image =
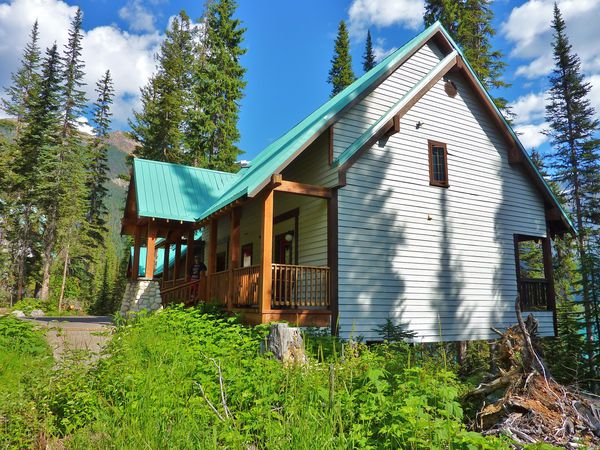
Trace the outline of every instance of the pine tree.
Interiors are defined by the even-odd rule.
[[[198,49],[198,29],[183,10],[171,22],[156,58],[158,69],[145,87],[141,90],[142,112],[134,112],[134,120],[130,122],[133,137],[141,144],[136,151],[139,156],[150,159],[172,162],[189,162],[189,149],[186,138],[187,118],[193,108],[192,99],[192,72]]]
[[[332,86],[332,97],[336,95],[348,86],[356,79],[352,67],[352,61],[349,47],[350,47],[348,31],[345,23],[342,19],[339,24],[338,29],[338,33],[335,41],[334,50],[334,55],[331,61],[332,66],[329,72],[328,81]]]
[[[600,331],[596,312],[597,306],[593,303],[588,262],[587,242],[589,235],[590,215],[600,180],[599,142],[594,136],[598,130],[599,122],[594,118],[595,112],[589,101],[590,84],[584,82],[584,77],[580,70],[580,59],[573,51],[566,33],[566,26],[558,7],[555,3],[552,26],[554,33],[553,50],[555,67],[550,77],[549,103],[546,107],[546,120],[550,127],[549,133],[554,150],[551,159],[553,163],[555,180],[566,188],[568,203],[572,206],[577,230],[577,248],[581,271],[582,300],[585,312],[587,352],[590,369],[594,374],[594,337]],[[596,334],[593,329],[596,322]]]
[[[492,25],[493,13],[490,0],[427,0],[425,5],[424,22],[428,26],[439,20],[453,38],[461,47],[466,58],[486,89],[496,89],[510,86],[500,79],[506,65],[502,60],[502,53],[498,51],[493,51],[490,42],[495,34],[495,30]],[[507,106],[507,100],[501,97],[494,97],[494,101],[499,108],[506,110]]]
[[[375,56],[373,50],[372,39],[371,35],[370,30],[367,32],[367,36],[365,46],[365,52],[363,56],[363,69],[365,73],[372,69],[376,64]]]
[[[114,89],[110,73],[107,69],[104,75],[96,84],[97,99],[94,105],[94,115],[93,120],[95,127],[95,135],[91,144],[91,162],[88,169],[87,187],[88,191],[88,205],[87,220],[93,230],[95,241],[101,242],[102,233],[105,229],[105,219],[107,211],[104,201],[107,192],[106,183],[108,179],[108,156],[107,137],[110,130],[111,116],[110,108],[113,101]]]
[[[39,80],[39,74],[38,74],[41,58],[41,54],[39,46],[39,34],[38,23],[37,20],[34,24],[30,33],[30,40],[24,50],[19,69],[11,75],[12,84],[9,88],[5,89],[7,98],[2,99],[2,108],[7,114],[16,118],[15,139],[19,138],[24,119],[29,107]]]
[[[240,58],[247,52],[242,46],[245,30],[241,25],[241,20],[233,18],[238,4],[233,0],[214,0],[208,4],[204,21],[205,31],[202,41],[201,56],[195,65],[194,80],[194,100],[197,107],[192,114],[189,139],[190,147],[195,150],[190,156],[190,164],[225,171],[235,171],[237,158],[242,152],[236,145],[240,137],[237,125],[239,117],[239,103],[243,97],[245,68],[241,65]]]

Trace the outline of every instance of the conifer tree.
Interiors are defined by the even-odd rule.
[[[94,105],[94,115],[93,119],[95,135],[91,144],[91,160],[88,171],[89,172],[87,184],[89,199],[87,218],[88,222],[93,229],[94,237],[97,242],[101,241],[102,232],[105,231],[105,217],[107,212],[104,201],[107,191],[105,184],[108,180],[108,173],[107,138],[110,128],[112,114],[110,108],[113,102],[114,90],[110,71],[107,70],[104,75],[96,84],[97,99]]]
[[[371,35],[370,30],[367,32],[367,36],[365,46],[365,52],[363,56],[363,69],[365,73],[372,69],[376,64],[375,56],[374,54]]]
[[[509,87],[501,78],[503,72],[506,65],[502,60],[502,53],[498,51],[493,51],[490,42],[496,32],[492,25],[493,13],[490,0],[427,0],[425,5],[424,22],[428,26],[439,20],[457,43],[461,46],[466,58],[486,89]],[[507,100],[501,97],[493,97],[496,105],[507,112]]]
[[[30,33],[30,41],[26,44],[19,69],[11,75],[12,85],[5,90],[7,98],[2,99],[2,109],[9,115],[15,117],[16,121],[15,134],[15,139],[19,138],[20,133],[26,113],[29,107],[39,80],[39,69],[41,58],[41,54],[39,46],[39,35],[38,22],[36,20]]]
[[[331,62],[332,66],[329,72],[328,81],[332,86],[332,97],[336,95],[349,85],[356,79],[352,67],[352,61],[350,53],[350,49],[349,36],[345,22],[343,20],[339,22],[338,31],[334,46],[334,54]]]
[[[550,127],[549,133],[554,150],[551,156],[554,168],[554,179],[566,188],[568,203],[572,205],[577,231],[577,247],[581,270],[582,301],[585,309],[586,337],[589,364],[593,373],[595,371],[593,345],[594,337],[600,330],[593,330],[593,322],[598,322],[591,289],[587,242],[590,230],[590,217],[600,181],[600,142],[595,137],[599,124],[589,100],[590,85],[586,83],[580,69],[580,59],[572,50],[566,31],[566,26],[558,7],[555,3],[552,26],[554,33],[553,50],[555,66],[550,78],[549,102],[546,107],[546,120]]]
[[[237,158],[242,152],[236,145],[240,137],[238,129],[239,109],[245,86],[244,75],[246,71],[239,59],[247,52],[242,46],[245,31],[239,19],[233,18],[238,4],[233,0],[215,0],[208,3],[204,24],[205,29],[202,41],[201,55],[195,67],[194,76],[194,102],[198,106],[193,112],[190,125],[189,146],[194,150],[190,157],[191,164],[212,169],[227,171],[235,171]]]
[[[134,113],[134,120],[130,122],[133,137],[141,144],[136,152],[140,157],[171,162],[189,162],[189,149],[186,137],[188,115],[193,107],[191,90],[192,72],[198,48],[198,28],[190,19],[184,11],[171,21],[157,56],[157,72],[141,91],[142,111]]]

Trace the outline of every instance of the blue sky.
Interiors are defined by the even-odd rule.
[[[260,0],[240,0],[237,14],[247,29],[244,44],[248,51],[243,59],[248,83],[240,114],[241,148],[247,152],[243,157],[249,159],[326,100],[331,88],[326,82],[338,21],[347,19],[351,32],[352,54],[356,75],[362,74],[361,62],[366,28],[371,30],[378,52],[382,55],[402,45],[422,29],[422,2],[413,0],[307,0],[300,2]],[[184,8],[192,18],[200,18],[203,8],[202,1],[134,0],[95,0],[73,1],[51,0],[13,0],[0,2],[0,81],[4,86],[15,67],[32,21],[39,18],[43,44],[47,45],[53,41],[64,42],[68,20],[78,5],[85,13],[84,55],[90,86],[107,67],[113,71],[118,96],[115,108],[115,127],[124,129],[132,108],[137,106],[139,88],[152,72],[154,55],[170,17]],[[525,145],[546,147],[543,127],[544,91],[547,87],[547,74],[552,65],[549,26],[552,4],[550,0],[496,1],[493,6],[498,33],[494,40],[495,48],[502,50],[508,65],[504,79],[513,85],[500,93],[511,101],[517,114],[516,127]],[[594,24],[600,17],[600,0],[569,0],[560,2],[575,49],[582,57],[584,69],[594,87],[592,98],[594,105],[600,110],[600,29]]]

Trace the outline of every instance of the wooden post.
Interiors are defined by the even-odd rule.
[[[186,253],[186,273],[185,275],[186,281],[190,281],[190,274],[192,266],[194,262],[194,230],[192,229],[187,232],[187,239],[186,246],[187,244]]]
[[[272,286],[272,262],[273,228],[273,211],[274,193],[272,189],[267,194],[264,200],[262,215],[261,238],[261,251],[260,274],[259,305],[259,313],[264,314],[270,312],[271,308]]]
[[[175,286],[175,281],[178,279],[180,270],[181,247],[181,241],[179,236],[177,236],[175,243],[176,244],[175,253],[174,267],[173,274],[173,278],[174,282],[173,286]]]
[[[339,315],[338,298],[338,190],[333,190],[331,198],[327,202],[327,257],[329,269],[329,301],[331,313],[331,329],[332,335],[338,335],[338,319]]]
[[[146,261],[146,265],[145,278],[152,279],[154,275],[155,261],[155,245],[157,233],[157,230],[155,226],[153,226],[152,222],[148,222],[147,242]]]
[[[553,270],[552,257],[552,248],[551,243],[550,232],[548,229],[547,233],[547,237],[542,239],[543,259],[545,279],[547,280],[547,309],[553,312],[554,330],[556,337],[558,334],[557,326],[556,307]]]
[[[231,310],[233,306],[233,293],[235,288],[234,283],[234,269],[239,268],[240,248],[240,208],[236,207],[231,210],[230,221],[230,253],[229,282],[227,305],[227,309]]]
[[[169,264],[170,248],[170,244],[168,239],[165,239],[164,246],[163,270],[163,282],[168,281],[169,277]]]
[[[137,226],[135,230],[134,241],[134,250],[132,266],[131,275],[131,280],[137,280],[139,277],[139,262],[140,258],[141,236],[141,227]]]
[[[207,295],[210,296],[211,292],[212,274],[216,273],[216,254],[217,250],[218,228],[218,219],[214,218],[210,221],[209,238],[209,258],[207,266]]]

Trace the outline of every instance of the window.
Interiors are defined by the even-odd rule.
[[[242,267],[248,267],[252,266],[253,244],[249,243],[242,246],[241,250],[242,260]]]
[[[449,187],[448,178],[447,155],[446,144],[437,142],[429,141],[429,163],[430,185],[444,187]]]

